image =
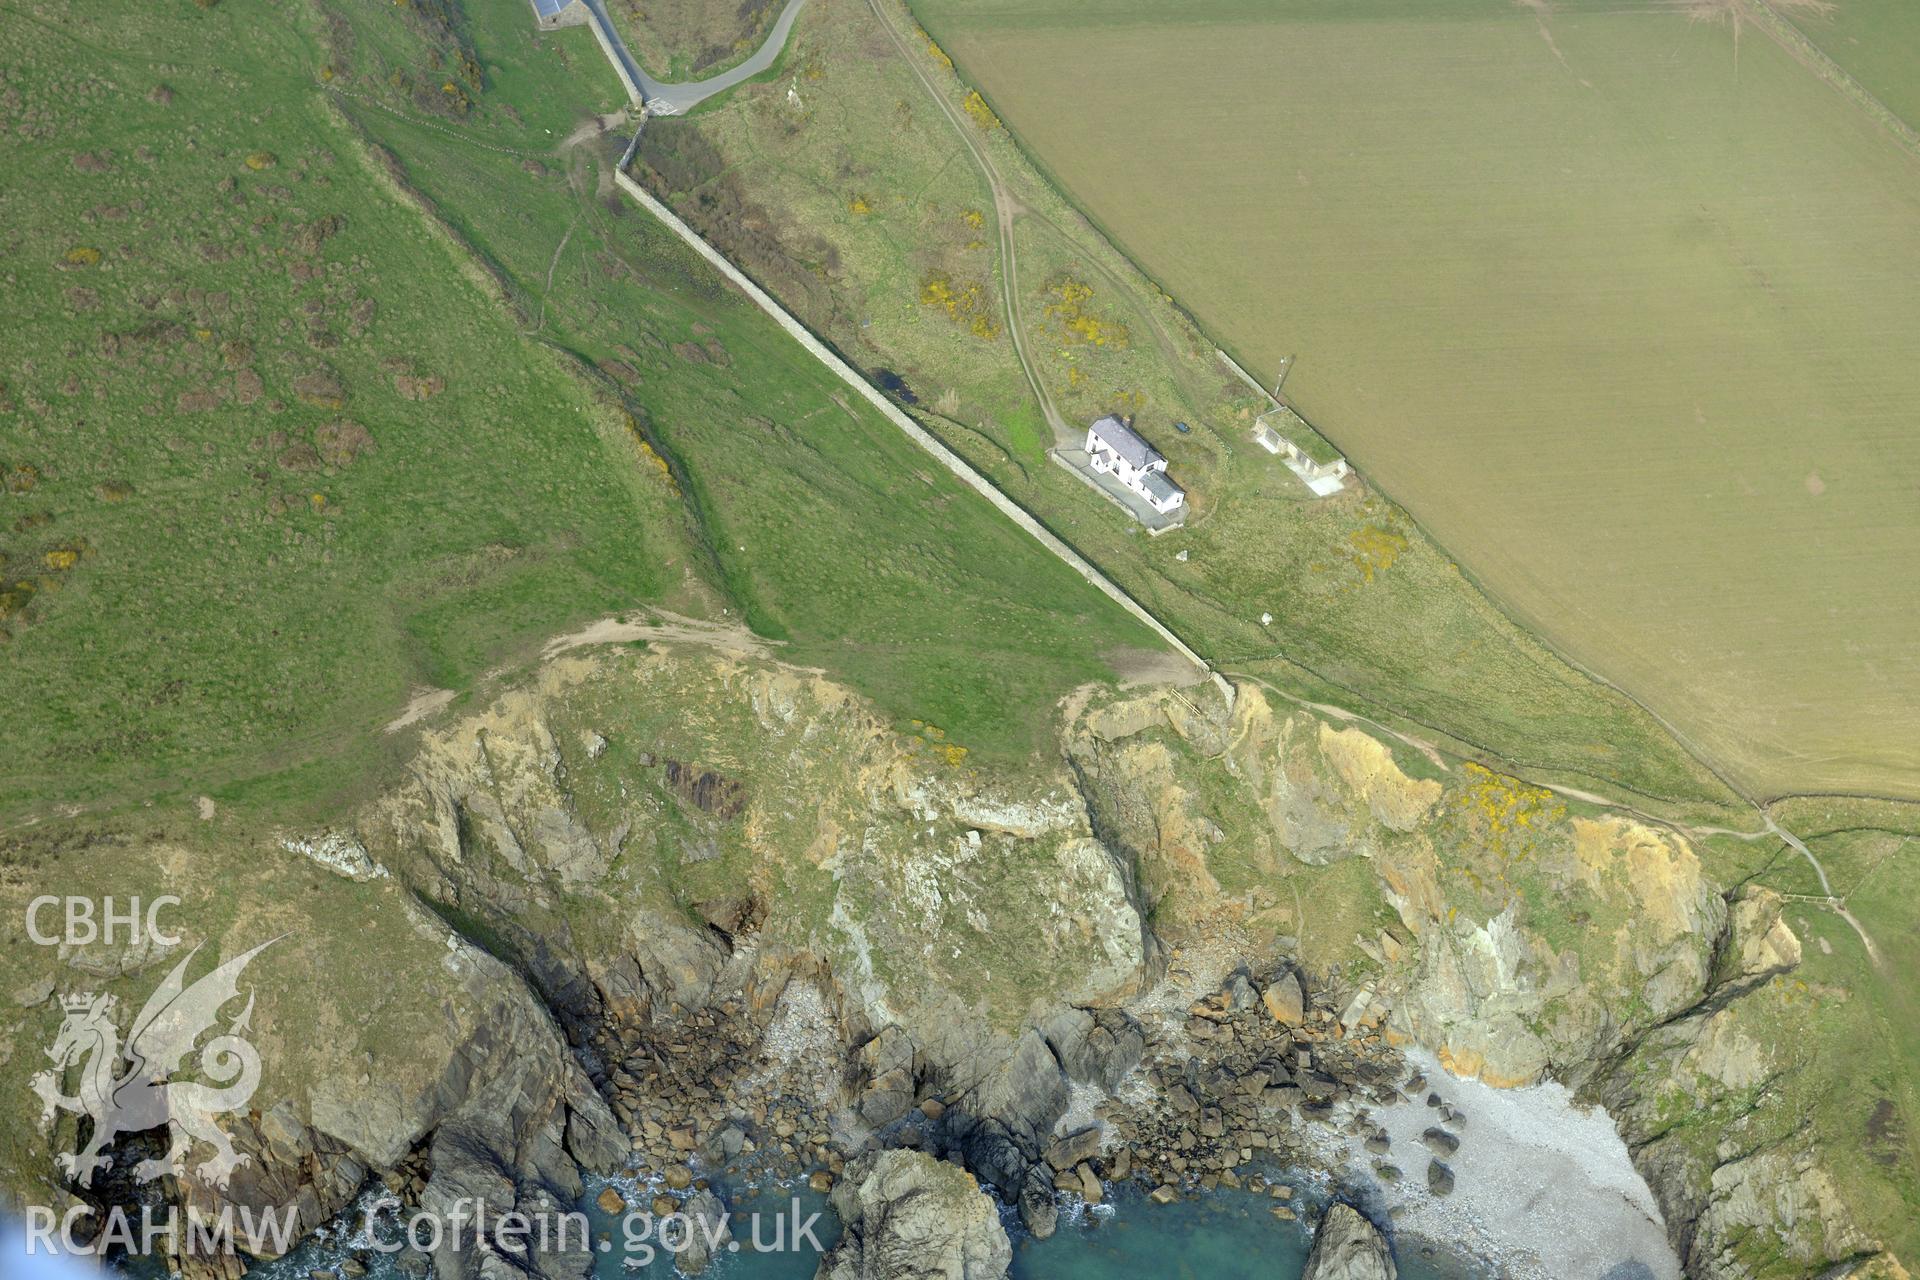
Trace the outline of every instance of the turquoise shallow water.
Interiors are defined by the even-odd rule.
[[[1046,1241],[1035,1240],[1014,1229],[1014,1280],[1118,1280],[1146,1276],[1169,1280],[1298,1280],[1310,1242],[1310,1230],[1303,1222],[1285,1222],[1272,1216],[1270,1198],[1226,1190],[1167,1206],[1153,1205],[1138,1188],[1125,1188],[1110,1205],[1063,1212],[1059,1231]],[[812,1232],[829,1248],[840,1232],[825,1198],[801,1186],[738,1191],[726,1197],[743,1248],[720,1255],[705,1274],[715,1280],[812,1280],[819,1257],[810,1246],[758,1253],[748,1246],[756,1213],[760,1240],[771,1243],[782,1218],[790,1246],[792,1223],[820,1212]],[[597,1252],[595,1280],[662,1280],[675,1274],[667,1253],[658,1250],[650,1263],[636,1265],[646,1244],[627,1250],[620,1222],[588,1204],[585,1208]],[[317,1241],[253,1272],[261,1280],[307,1280],[312,1270],[334,1270],[352,1245]],[[1486,1274],[1449,1259],[1425,1257],[1416,1242],[1401,1241],[1398,1260],[1403,1280],[1477,1280]],[[388,1259],[376,1257],[368,1280],[403,1280],[399,1269]],[[1302,1198],[1303,1217],[1317,1218],[1318,1203]]]
[[[1013,1276],[1021,1280],[1115,1280],[1150,1276],[1158,1280],[1298,1280],[1312,1240],[1307,1221],[1285,1222],[1271,1215],[1272,1200],[1242,1192],[1223,1191],[1165,1206],[1151,1204],[1137,1188],[1123,1191],[1109,1212],[1078,1213],[1048,1240],[1016,1239]],[[1455,1264],[1449,1270],[1441,1260],[1422,1258],[1419,1246],[1403,1240],[1397,1260],[1402,1280],[1470,1280],[1482,1274]],[[1302,1204],[1305,1219],[1318,1218],[1318,1203]]]

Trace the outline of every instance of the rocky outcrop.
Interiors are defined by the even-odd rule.
[[[218,1182],[204,1173],[212,1148],[202,1141],[189,1148],[186,1168],[161,1177],[157,1190],[214,1221],[225,1210],[292,1212],[295,1239],[334,1218],[373,1177],[410,1204],[444,1205],[479,1196],[491,1212],[572,1203],[582,1189],[581,1171],[608,1172],[624,1159],[628,1144],[607,1106],[572,1054],[562,1030],[519,972],[452,930],[391,876],[356,877],[314,868],[305,850],[220,850],[144,842],[121,846],[101,838],[87,852],[104,873],[139,882],[160,872],[180,888],[178,955],[74,952],[33,990],[27,1035],[50,1043],[62,1017],[56,994],[98,989],[107,967],[129,1023],[173,964],[186,961],[185,981],[200,979],[235,942],[262,943],[240,982],[244,1012],[236,995],[221,1012],[257,1053],[262,1068],[248,1105],[219,1118],[240,1163]],[[56,1113],[39,1136],[39,1159],[22,1171],[36,1203],[63,1193],[49,1153],[73,1149],[79,1138],[71,1113]],[[117,1204],[152,1193],[130,1182],[136,1143],[123,1141],[93,1194]],[[175,1260],[190,1277],[238,1276],[239,1259],[202,1257]],[[439,1259],[442,1277],[477,1275],[483,1251]],[[575,1275],[571,1263],[534,1259],[543,1276]],[[199,933],[209,919],[236,921],[225,937]],[[284,903],[299,901],[301,926],[288,933]]]
[[[1854,1225],[1781,1081],[1791,1077],[1806,1048],[1778,1034],[1799,1017],[1782,981],[1800,962],[1799,943],[1763,892],[1728,893],[1711,879],[1690,840],[1675,830],[1623,815],[1578,816],[1553,792],[1480,765],[1430,757],[1413,777],[1381,740],[1303,712],[1278,713],[1258,688],[1242,686],[1230,723],[1192,732],[1197,714],[1155,690],[1086,710],[1068,734],[1068,749],[1103,841],[1129,852],[1163,943],[1204,949],[1221,935],[1242,939],[1243,954],[1286,961],[1321,976],[1342,1028],[1381,1023],[1391,1040],[1429,1046],[1451,1070],[1507,1087],[1552,1077],[1607,1105],[1664,1211],[1677,1250],[1695,1275],[1813,1275],[1879,1248]],[[1294,1017],[1292,992],[1271,982],[1262,992],[1282,1021]]]
[[[363,823],[383,862],[464,917],[480,920],[503,950],[528,969],[575,1039],[608,1058],[627,1051],[601,1041],[645,1042],[656,1028],[736,994],[753,1004],[786,964],[818,965],[832,977],[836,1038],[864,1045],[853,1067],[853,1121],[871,1131],[901,1123],[928,1093],[951,1106],[942,1131],[1042,1231],[1052,1204],[1051,1179],[1034,1166],[1076,1080],[1110,1089],[1140,1058],[1140,1029],[1110,1004],[1139,990],[1152,971],[1151,947],[1128,856],[1100,839],[1069,773],[1050,779],[954,767],[959,756],[893,734],[858,700],[815,674],[662,648],[638,655],[550,663],[536,688],[510,693],[450,732],[427,735],[412,779]],[[655,1069],[627,1064],[635,1083]]]
[[[815,1280],[1004,1280],[1012,1259],[1011,1245],[992,1202],[967,1171],[915,1151],[891,1150],[864,1155],[848,1165],[831,1198],[845,1232],[839,1244],[822,1258]]]
[[[724,1250],[732,1237],[723,1203],[712,1190],[704,1188],[696,1191],[678,1207],[687,1220],[685,1247],[675,1255],[675,1265],[683,1275],[699,1275],[706,1270],[719,1250]]]
[[[1781,899],[1766,889],[1744,891],[1725,914],[1716,949],[1720,959],[1714,978],[1690,1008],[1633,1039],[1611,1070],[1594,1077],[1589,1089],[1613,1114],[1665,1214],[1673,1244],[1690,1275],[1737,1275],[1750,1268],[1749,1256],[1759,1247],[1813,1273],[1872,1257],[1880,1246],[1857,1226],[1842,1194],[1816,1152],[1800,1112],[1779,1102],[1779,1089],[1796,1075],[1812,1046],[1778,1035],[1792,997],[1772,981],[1800,963],[1800,945],[1781,917]]]
[[[1342,1026],[1323,993],[1303,993],[1303,1015],[1293,1024],[1273,1018],[1259,990],[1280,981],[1298,990],[1298,975],[1287,971],[1265,983],[1230,973],[1221,989],[1186,1006],[1160,1012],[1139,1074],[1150,1090],[1129,1090],[1097,1109],[1103,1123],[1098,1160],[1088,1159],[1090,1143],[1084,1130],[1061,1134],[1046,1153],[1063,1190],[1086,1186],[1089,1176],[1140,1178],[1169,1200],[1187,1186],[1244,1188],[1290,1198],[1292,1189],[1266,1183],[1261,1167],[1317,1167],[1328,1130],[1365,1122],[1368,1108],[1398,1103],[1417,1077],[1374,1025]]]
[[[1249,1163],[1298,1157],[1300,1129],[1410,1089],[1391,1042],[1421,1041],[1456,1069],[1502,1084],[1553,1074],[1609,1104],[1660,1197],[1682,1254],[1703,1276],[1739,1275],[1741,1242],[1777,1240],[1812,1267],[1869,1249],[1812,1152],[1768,1098],[1793,1062],[1757,1016],[1800,960],[1799,944],[1769,894],[1721,895],[1685,838],[1645,822],[1571,816],[1553,794],[1474,765],[1416,779],[1378,739],[1301,713],[1281,717],[1251,688],[1227,718],[1160,691],[1096,696],[1065,729],[1066,764],[1037,772],[960,766],[949,747],[895,732],[848,691],[810,672],[667,646],[555,661],[475,715],[425,739],[409,778],[337,837],[351,858],[276,851],[303,879],[279,896],[335,903],[327,917],[361,930],[382,974],[328,968],[300,1026],[262,1052],[302,1071],[272,1079],[233,1134],[254,1161],[222,1195],[238,1204],[298,1204],[303,1229],[325,1221],[371,1176],[430,1209],[478,1198],[491,1213],[571,1203],[583,1168],[603,1169],[633,1151],[700,1212],[692,1164],[733,1160],[747,1139],[799,1170],[824,1167],[848,1197],[872,1181],[871,1229],[835,1257],[833,1276],[950,1273],[871,1270],[959,1239],[964,1267],[993,1265],[990,1236],[884,1207],[942,1200],[892,1164],[839,1164],[873,1135],[961,1161],[1044,1236],[1061,1193],[1097,1199],[1114,1179],[1147,1178],[1158,1199],[1253,1178]],[[492,1280],[509,1260],[484,1245],[435,1260],[443,1277]],[[154,957],[62,956],[74,972],[122,982]],[[534,1259],[538,1276],[572,1280],[584,1255]],[[331,1003],[371,992],[382,1018],[364,1024]],[[72,984],[11,981],[40,1004]],[[795,1093],[775,1073],[805,1069],[808,1088]],[[1673,1116],[1715,1115],[1710,1137]]]
[[[1014,1051],[970,1094],[974,1112],[983,1118],[995,1121],[1031,1145],[1050,1131],[1068,1107],[1068,1079],[1040,1032],[1029,1030],[1019,1037]]]
[[[580,1171],[609,1174],[624,1161],[628,1144],[603,1100],[571,1054],[552,1019],[527,996],[524,987],[498,960],[463,946],[463,959],[472,965],[477,994],[492,993],[491,1001],[482,999],[483,1019],[455,1043],[447,1077],[440,1083],[447,1109],[430,1131],[431,1174],[419,1198],[424,1210],[450,1216],[462,1205],[484,1204],[488,1219],[515,1209],[529,1215],[571,1208],[585,1190]],[[449,1280],[488,1275],[489,1258],[515,1259],[515,1252],[484,1236],[465,1247],[451,1236],[433,1256],[436,1274]],[[591,1263],[586,1252],[546,1255],[534,1249],[529,1272],[554,1279],[583,1276]],[[343,1117],[368,1109],[366,1098],[330,1097],[330,1114]],[[382,1168],[394,1160],[376,1158]]]
[[[1301,1280],[1396,1280],[1398,1274],[1387,1241],[1378,1229],[1354,1207],[1344,1202],[1334,1202],[1324,1214],[1315,1232],[1314,1243]]]
[[[1139,1062],[1145,1047],[1145,1033],[1137,1020],[1118,1008],[1079,1009],[1069,1007],[1042,1021],[1037,1029],[1071,1082],[1095,1086],[1110,1093]]]
[[[400,1168],[417,1146],[423,1148],[430,1175],[412,1192],[423,1209],[451,1216],[484,1204],[486,1215],[571,1208],[583,1190],[581,1171],[609,1173],[624,1160],[628,1144],[603,1100],[571,1054],[557,1025],[515,972],[490,955],[445,933],[442,971],[450,980],[439,1027],[422,1029],[411,1048],[420,1068],[405,1083],[389,1074],[330,1072],[318,1078],[308,1098],[304,1123],[295,1104],[286,1099],[257,1123],[238,1127],[241,1147],[255,1156],[219,1198],[228,1203],[260,1207],[299,1204],[302,1229],[311,1230],[341,1210],[369,1173]],[[490,1238],[449,1238],[433,1256],[437,1274],[455,1280],[487,1274],[488,1259],[502,1252]],[[537,1250],[519,1267],[551,1280],[585,1274],[586,1255],[543,1255]],[[187,1184],[181,1190],[189,1201],[209,1201],[206,1189]]]
[[[642,655],[554,661],[541,671],[537,687],[509,693],[451,731],[427,735],[411,781],[367,817],[367,838],[383,862],[425,886],[430,896],[485,919],[568,1015],[588,1024],[615,1013],[635,1021],[709,1003],[739,941],[826,961],[844,997],[852,1034],[897,1025],[914,1039],[928,1072],[949,1074],[957,1092],[975,1088],[1020,1049],[1020,1031],[1064,1006],[1105,1006],[1138,990],[1149,972],[1148,938],[1126,857],[1097,838],[1072,780],[956,767],[958,756],[894,734],[853,694],[813,673],[662,647]]]

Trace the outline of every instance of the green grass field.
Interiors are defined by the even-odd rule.
[[[1794,903],[1787,916],[1803,945],[1803,962],[1786,993],[1793,1018],[1781,1042],[1794,1045],[1804,1064],[1791,1078],[1792,1112],[1807,1117],[1828,1149],[1845,1155],[1831,1161],[1843,1197],[1904,1260],[1920,1255],[1920,1080],[1910,1067],[1920,1054],[1920,995],[1911,978],[1920,968],[1920,932],[1914,925],[1914,900],[1920,892],[1920,822],[1911,806],[1808,797],[1781,805],[1780,818],[1807,841],[1879,952],[1876,964],[1850,926],[1833,913]],[[1805,861],[1790,853],[1776,860],[1761,881],[1784,892],[1818,892]]]
[[[8,163],[44,176],[0,194],[11,238],[6,291],[19,327],[8,351],[0,455],[14,480],[0,505],[8,609],[0,722],[7,724],[6,793],[13,804],[96,801],[144,788],[217,787],[241,773],[268,773],[375,731],[420,683],[463,684],[483,664],[552,622],[662,596],[671,583],[670,495],[609,452],[596,421],[609,416],[549,353],[527,345],[417,216],[395,203],[337,123],[298,24],[250,20],[243,6],[164,5],[11,16],[0,35],[18,121]]]
[[[11,165],[44,177],[0,192],[15,331],[0,370],[0,620],[6,817],[199,793],[280,810],[337,803],[399,761],[405,740],[380,733],[419,685],[464,690],[579,621],[648,603],[747,623],[877,698],[890,715],[933,722],[973,750],[1018,757],[1033,749],[1053,700],[1083,680],[1112,678],[1102,654],[1152,644],[1148,634],[930,462],[637,210],[604,190],[607,159],[623,139],[565,146],[576,122],[619,105],[618,86],[584,29],[536,39],[520,7],[307,8],[281,18],[245,2],[179,3],[13,12],[0,33]]]
[[[1566,3],[1532,9],[1498,0],[1408,4],[1155,5],[925,0],[914,9],[1042,164],[1180,302],[1263,373],[1294,354],[1289,396],[1525,623],[1662,712],[1708,757],[1760,795],[1819,789],[1914,795],[1920,773],[1920,654],[1910,637],[1920,589],[1900,567],[1920,561],[1920,454],[1909,425],[1920,396],[1920,292],[1920,166],[1872,117],[1747,22],[1736,49],[1731,24],[1657,4]],[[1795,17],[1824,41],[1857,39],[1860,76],[1898,101],[1907,7],[1840,4],[1833,18]]]

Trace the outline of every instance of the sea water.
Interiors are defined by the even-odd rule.
[[[1063,1216],[1058,1231],[1045,1241],[1016,1236],[1012,1275],[1020,1280],[1118,1280],[1123,1277],[1153,1277],[1157,1280],[1298,1280],[1311,1246],[1311,1231],[1325,1202],[1297,1197],[1299,1218],[1291,1222],[1273,1216],[1274,1199],[1242,1191],[1220,1190],[1164,1205],[1153,1204],[1138,1187],[1119,1188],[1110,1204],[1080,1207]],[[1487,1274],[1404,1237],[1397,1242],[1396,1262],[1401,1280],[1478,1280]]]
[[[1410,1058],[1461,1114],[1448,1123],[1463,1143],[1448,1161],[1460,1180],[1452,1196],[1437,1199],[1426,1192],[1424,1132],[1435,1116],[1422,1100],[1374,1110],[1374,1120],[1392,1137],[1392,1150],[1414,1173],[1392,1184],[1371,1181],[1372,1160],[1357,1134],[1323,1133],[1321,1158],[1357,1186],[1372,1183],[1372,1217],[1395,1222],[1396,1261],[1407,1280],[1468,1280],[1494,1274],[1563,1280],[1677,1280],[1681,1273],[1653,1197],[1604,1111],[1583,1106],[1558,1084],[1501,1091],[1452,1077],[1428,1056],[1415,1051]],[[1135,1276],[1296,1280],[1325,1200],[1325,1179],[1289,1177],[1284,1169],[1261,1171],[1290,1182],[1297,1221],[1275,1217],[1273,1198],[1225,1188],[1163,1206],[1150,1203],[1138,1185],[1113,1186],[1110,1203],[1089,1206],[1070,1199],[1052,1238],[1034,1241],[1002,1210],[1014,1247],[1013,1275],[1023,1280],[1099,1280]],[[793,1249],[793,1227],[818,1212],[811,1235],[830,1248],[839,1232],[825,1198],[800,1184],[765,1180],[715,1184],[740,1230],[742,1249],[720,1254],[709,1274],[724,1280],[811,1280],[818,1260],[810,1239]],[[354,1255],[371,1256],[370,1280],[403,1280],[393,1257],[369,1253],[365,1219],[374,1197],[369,1194],[323,1237],[254,1272],[264,1280],[307,1280],[314,1270],[345,1276],[340,1263]],[[609,1184],[635,1209],[644,1211],[660,1188],[628,1176],[590,1185],[583,1210],[591,1225],[597,1280],[671,1276],[671,1261],[662,1255],[645,1266],[624,1246],[624,1226],[590,1203]],[[760,1254],[749,1248],[754,1213],[766,1220],[760,1238],[771,1239],[771,1223],[785,1217],[788,1249]],[[1466,1252],[1492,1261],[1477,1268],[1457,1260]],[[141,1280],[164,1280],[162,1271],[131,1268]],[[1450,1252],[1435,1251],[1424,1240],[1444,1241]]]
[[[1224,1189],[1163,1205],[1151,1203],[1138,1186],[1115,1187],[1112,1200],[1096,1206],[1069,1202],[1052,1237],[1035,1240],[1003,1212],[1014,1247],[1011,1275],[1017,1280],[1113,1280],[1149,1276],[1164,1280],[1295,1280],[1302,1272],[1322,1203],[1309,1190],[1294,1198],[1300,1219],[1288,1222],[1272,1214],[1276,1201],[1266,1196]],[[724,1196],[740,1238],[734,1252],[723,1248],[704,1274],[714,1280],[812,1280],[820,1258],[809,1242],[793,1249],[793,1228],[818,1213],[811,1232],[827,1248],[839,1239],[840,1227],[826,1198],[799,1185],[765,1184],[739,1188]],[[664,1280],[676,1274],[669,1254],[658,1250],[648,1263],[625,1247],[622,1221],[589,1202],[581,1206],[590,1224],[595,1280]],[[331,1240],[311,1240],[281,1260],[257,1266],[251,1274],[259,1280],[308,1280],[313,1271],[340,1273],[340,1263],[357,1248],[365,1258],[366,1235],[357,1216]],[[1398,1242],[1397,1261],[1402,1280],[1483,1280],[1487,1273],[1405,1237]],[[771,1242],[777,1220],[785,1220],[787,1249],[754,1252],[748,1223],[758,1214],[761,1241]],[[374,1255],[368,1280],[402,1280],[391,1257]],[[650,1200],[651,1189],[617,1181],[613,1185],[641,1211]]]

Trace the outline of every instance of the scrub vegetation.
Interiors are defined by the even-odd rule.
[[[1292,692],[1353,707],[1541,777],[1625,785],[1657,806],[1714,808],[1735,797],[1637,705],[1564,663],[1505,615],[1398,506],[1362,484],[1329,501],[1315,501],[1279,460],[1252,443],[1253,418],[1268,405],[1224,368],[1204,333],[1048,183],[1006,129],[978,130],[965,107],[974,88],[900,6],[826,0],[802,9],[786,56],[791,76],[738,89],[716,108],[648,123],[635,166],[641,179],[858,365],[910,403],[926,425],[1101,566],[1217,665],[1279,683]],[[1167,457],[1192,506],[1187,527],[1152,540],[1044,454],[1108,412],[1125,413]],[[1062,421],[1058,433],[1034,398],[1013,340],[1014,327]],[[1007,187],[996,196],[972,149],[980,147]],[[1003,240],[1013,248],[1013,308]],[[869,212],[848,211],[857,194]]]

